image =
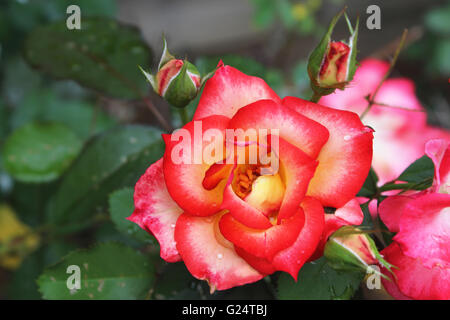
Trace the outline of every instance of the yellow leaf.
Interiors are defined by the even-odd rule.
[[[38,235],[32,231],[30,227],[22,223],[10,207],[5,205],[0,205],[0,267],[3,267],[7,269],[13,270],[19,267],[24,257],[37,248],[40,240]]]

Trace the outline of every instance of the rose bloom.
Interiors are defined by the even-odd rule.
[[[450,139],[450,132],[427,125],[425,111],[416,97],[414,83],[406,78],[392,78],[385,81],[378,92],[375,101],[383,105],[374,105],[369,113],[364,117],[363,122],[374,129],[374,150],[372,166],[378,175],[380,184],[396,179],[408,166],[422,155],[426,141],[439,138]],[[338,90],[333,94],[321,98],[319,103],[331,107],[355,112],[361,115],[366,108],[368,103],[365,97],[373,93],[387,71],[389,67],[388,63],[373,59],[365,59],[357,70],[353,80],[344,91]]]
[[[395,277],[384,269],[384,273],[391,278],[391,282],[383,279],[383,284],[386,289],[395,299],[450,299],[450,162],[450,140],[430,140],[426,145],[426,153],[433,161],[435,165],[435,175],[432,187],[424,191],[389,197],[380,203],[379,210],[380,217],[390,231],[396,233],[391,244],[381,252],[385,256],[386,260],[397,267],[393,269]]]
[[[136,184],[134,197],[135,210],[129,219],[155,236],[159,243],[161,257],[168,262],[183,261],[192,275],[209,283],[211,290],[222,290],[256,281],[278,270],[287,272],[296,279],[300,268],[321,246],[332,227],[325,228],[325,219],[339,226],[362,222],[362,213],[355,196],[361,187],[369,171],[372,158],[372,130],[364,126],[355,113],[325,107],[294,97],[280,98],[262,79],[246,75],[231,67],[221,65],[206,83],[193,120],[183,127],[183,132],[190,133],[191,140],[185,136],[181,139],[178,131],[163,136],[166,146],[163,158],[151,165]],[[268,174],[261,174],[267,166],[248,162],[247,155],[250,149],[260,150],[263,146],[262,139],[242,140],[237,137],[223,143],[226,153],[213,153],[213,161],[192,162],[192,155],[205,153],[211,142],[195,138],[196,129],[203,134],[211,130],[224,136],[227,129],[246,129],[278,131],[278,151],[269,142],[267,155],[275,153],[280,168]],[[229,157],[230,150],[243,149],[239,157]],[[178,152],[181,140],[191,148]]]

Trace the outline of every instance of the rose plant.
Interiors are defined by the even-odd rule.
[[[368,58],[360,64],[356,61],[359,18],[353,26],[344,9],[334,17],[307,60],[299,60],[292,75],[281,70],[281,62],[288,68],[293,47],[290,34],[284,41],[270,43],[270,54],[262,52],[261,61],[272,61],[269,68],[254,59],[226,53],[217,57],[194,56],[194,61],[170,54],[165,39],[160,63],[153,65],[153,52],[137,29],[107,17],[91,17],[85,0],[81,30],[68,31],[66,22],[35,19],[38,23],[22,43],[5,39],[5,64],[1,64],[2,88],[7,95],[0,102],[0,299],[219,299],[223,298],[292,299],[337,299],[393,297],[397,299],[450,299],[450,132],[430,124],[410,78],[389,78],[407,37],[405,32],[390,63]],[[345,16],[349,33],[344,41],[333,37],[335,25]],[[32,7],[12,1],[4,6],[9,13]],[[305,83],[308,77],[312,95],[309,101],[298,97]],[[55,79],[71,79],[83,87],[60,86]],[[425,81],[435,92],[442,83],[423,74]],[[7,30],[19,30],[18,19],[6,19]],[[289,6],[282,5],[283,19],[289,19]],[[20,46],[24,51],[19,58],[9,56]],[[309,1],[296,9],[315,5]],[[170,116],[178,111],[181,121]],[[17,91],[17,84],[28,84]],[[25,63],[37,69],[24,68]]]

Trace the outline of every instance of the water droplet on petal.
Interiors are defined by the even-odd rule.
[[[351,137],[350,135],[346,135],[345,137],[344,135],[344,140],[347,141],[348,141],[352,138]]]
[[[217,256],[218,259],[222,259],[223,258],[223,254],[221,253],[220,252]]]

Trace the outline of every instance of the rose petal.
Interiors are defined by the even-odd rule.
[[[272,263],[277,270],[288,272],[296,281],[297,279],[298,272],[303,265],[314,252],[320,240],[324,226],[324,212],[320,202],[315,199],[306,196],[301,205],[302,210],[304,213],[305,221],[303,227],[294,243],[286,249],[280,252],[273,258]]]
[[[190,137],[191,142],[190,157],[188,152],[183,152],[180,159],[174,160],[176,155],[179,155],[178,149],[181,143],[182,139],[171,141],[173,134],[164,136],[166,144],[166,150],[164,156],[164,174],[167,188],[171,196],[178,205],[186,212],[193,215],[204,216],[212,215],[218,211],[219,207],[222,202],[223,192],[226,183],[226,179],[211,190],[207,190],[203,185],[203,180],[206,173],[213,163],[206,163],[202,156],[204,149],[211,144],[207,141],[202,141],[202,137],[208,129],[212,129],[223,135],[222,138],[225,139],[225,135],[224,131],[229,120],[228,118],[221,116],[212,116],[198,121],[193,121],[186,124],[183,128]],[[196,154],[202,155],[200,159],[195,158]],[[198,164],[194,162],[200,160]]]
[[[220,209],[229,211],[232,216],[238,221],[246,225],[247,227],[257,229],[266,229],[272,226],[268,218],[261,212],[236,195],[232,188],[231,184],[226,187],[224,194],[224,198]]]
[[[296,214],[289,218],[284,220],[279,224],[264,230],[252,229],[237,221],[230,213],[224,214],[219,223],[220,230],[223,236],[237,246],[243,249],[249,253],[257,257],[264,258],[271,261],[274,255],[282,250],[287,248],[293,244],[304,224],[304,216],[303,211],[299,209]]]
[[[395,241],[381,252],[388,262],[400,269],[393,268],[396,278],[396,284],[402,295],[418,300],[450,300],[450,268],[434,267],[431,269],[427,268],[420,263],[420,259],[413,259],[403,254],[401,249],[397,243]],[[395,297],[397,296],[396,292],[386,279],[382,279],[383,285],[390,294]],[[388,271],[383,268],[383,273],[390,276]]]
[[[246,261],[237,255],[232,244],[228,242],[215,232],[218,228],[215,226],[220,215],[212,217],[196,217],[186,214],[182,214],[178,220],[175,231],[175,238],[179,252],[189,271],[196,278],[208,281],[212,292],[216,289],[223,290],[253,282],[260,280],[263,276],[249,265]],[[218,238],[221,239],[219,243]]]
[[[420,258],[424,266],[431,268],[436,265],[450,267],[450,195],[446,194],[426,194],[411,201],[406,205],[399,223],[399,231],[393,239],[400,244],[404,254],[413,258]]]
[[[135,187],[134,199],[135,209],[133,214],[127,219],[136,223],[142,228],[155,236],[160,245],[160,252],[161,258],[169,262],[175,262],[181,260],[181,258],[174,243],[174,232],[176,223],[178,218],[182,213],[182,209],[173,201],[168,192],[165,184],[163,172],[163,160],[160,159],[149,167],[145,173],[138,181]]]
[[[259,272],[265,275],[269,275],[276,271],[275,267],[273,266],[271,262],[264,258],[260,258],[250,254],[243,249],[236,246],[235,245],[235,249],[238,255],[242,257],[246,262]]]
[[[405,211],[405,207],[408,203],[414,199],[414,196],[405,196],[402,195],[398,196],[392,196],[388,197],[380,203],[378,210],[381,219],[388,229],[392,232],[399,232],[399,226],[403,212]]]
[[[427,142],[425,147],[425,151],[427,155],[431,158],[435,166],[435,176],[433,184],[433,189],[441,193],[450,193],[450,144],[449,140],[439,139],[434,139]]]
[[[193,119],[198,120],[213,115],[223,115],[230,118],[242,107],[249,104],[262,99],[268,99],[279,102],[280,98],[261,78],[249,76],[230,66],[223,66],[216,71],[213,77],[206,82],[205,86]]]
[[[291,144],[300,149],[312,158],[316,158],[322,147],[327,141],[329,136],[327,128],[322,125],[279,104],[269,100],[261,100],[246,106],[238,111],[231,120],[229,124],[229,128],[237,129],[239,128],[244,130],[251,129],[257,130],[262,129],[279,130],[279,136]]]
[[[315,173],[318,163],[317,161],[312,159],[299,149],[280,138],[279,141],[280,163],[280,173],[284,182],[286,187],[284,197],[278,215],[278,224],[284,219],[291,217],[298,209],[300,203],[306,194],[309,184]]]
[[[337,110],[312,103],[308,101],[293,97],[287,97],[283,99],[283,104],[289,107],[303,115],[320,123],[326,127],[330,134],[328,141],[323,147],[318,157],[319,165],[309,187],[307,194],[321,201],[322,205],[337,208],[341,207],[353,198],[362,186],[369,172],[372,159],[372,141],[373,137],[372,130],[364,126],[357,115],[351,112]]]

